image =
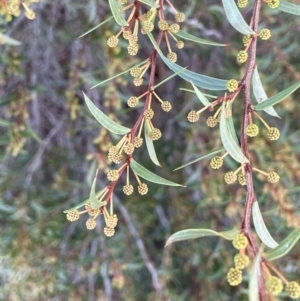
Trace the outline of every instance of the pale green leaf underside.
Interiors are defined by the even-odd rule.
[[[235,0],[222,0],[226,16],[229,22],[236,30],[245,35],[249,35],[254,34],[254,32],[245,21],[238,8],[236,4]]]
[[[288,254],[290,251],[296,244],[300,239],[300,229],[296,229],[290,233],[283,241],[281,241],[277,247],[265,253],[264,256],[267,260],[272,261],[280,258]]]
[[[158,176],[147,169],[138,163],[133,159],[131,159],[130,164],[130,166],[134,172],[142,178],[147,180],[147,181],[163,185],[174,186],[185,186],[170,181]]]
[[[120,11],[120,7],[121,7],[117,0],[108,0],[110,8],[112,12],[114,18],[116,22],[117,23],[121,26],[128,26],[128,24],[127,22]]]
[[[198,158],[194,160],[184,164],[185,165],[182,165],[173,170],[174,171],[181,169],[187,166],[197,162],[204,159],[208,157],[210,157],[225,150],[224,148],[220,148],[220,149],[213,151]]]
[[[149,60],[147,59],[142,62],[133,66],[126,70],[107,79],[91,87],[90,90],[95,88],[101,85],[102,85],[107,82],[124,74],[129,72],[132,68],[141,66],[142,65],[144,64]]]
[[[161,166],[157,158],[156,153],[154,146],[154,144],[152,140],[150,139],[149,135],[150,131],[149,127],[148,122],[145,122],[144,130],[145,132],[145,139],[148,153],[153,163],[159,166]]]
[[[249,301],[255,301],[259,300],[259,289],[258,285],[259,281],[258,280],[259,272],[260,268],[261,254],[258,252],[253,262],[249,277],[249,288],[248,292],[249,296]]]
[[[79,38],[81,38],[90,33],[96,29],[100,27],[106,23],[107,22],[111,20],[112,18],[113,20],[113,16],[112,16],[108,18],[102,22],[86,32],[82,34]]]
[[[193,82],[196,86],[210,90],[227,90],[226,85],[227,81],[207,76],[202,75],[188,70],[184,70],[177,75],[187,81],[193,81]],[[147,33],[152,43],[159,54],[161,58],[164,62],[172,71],[176,72],[181,71],[182,67],[172,62],[164,56],[162,52],[154,39],[153,35],[151,33]]]
[[[219,232],[209,229],[185,229],[187,230],[182,230],[171,235],[168,239],[165,246],[167,246],[174,242],[182,241],[185,240],[194,239],[207,236],[219,236],[224,238],[228,240],[233,240],[234,238],[240,231],[236,229],[228,230],[230,231]]]
[[[268,98],[262,84],[257,68],[256,67],[253,71],[252,77],[253,91],[255,98],[258,103],[262,103],[268,99]],[[280,118],[273,107],[267,107],[269,108],[264,109],[265,112],[274,117],[276,117]]]
[[[96,107],[92,101],[86,96],[84,92],[83,91],[84,97],[84,99],[88,107],[88,108],[97,121],[110,132],[120,135],[124,135],[130,132],[130,129],[121,125],[118,124],[105,115],[100,109]]]
[[[246,163],[250,162],[248,160],[243,153],[240,147],[234,138],[236,135],[234,131],[233,133],[229,130],[234,130],[234,128],[229,128],[227,124],[227,121],[225,117],[225,102],[223,102],[221,113],[220,124],[220,134],[223,145],[226,150],[233,159],[240,163]]]
[[[200,38],[190,34],[184,31],[180,30],[175,34],[175,35],[183,39],[191,41],[196,43],[208,45],[215,46],[227,46],[227,44],[223,44],[207,40],[203,39]]]
[[[292,3],[290,3],[286,1],[280,0],[280,3],[278,9],[282,11],[287,13],[296,15],[300,15],[300,6]]]
[[[232,119],[233,114],[232,112],[232,115],[226,119],[227,124],[229,132],[230,132],[232,137],[236,143],[238,146],[239,144],[239,143],[236,132],[234,126],[233,117]],[[229,104],[229,109],[233,110],[232,109],[232,103]]]
[[[259,208],[258,201],[254,202],[252,209],[253,223],[258,236],[264,244],[270,248],[276,248],[278,245],[278,243],[273,239],[268,230],[263,220],[260,209]]]
[[[150,6],[154,8],[160,7],[159,6],[155,1],[151,0],[138,0],[138,1]]]
[[[291,94],[300,87],[300,81],[298,82],[286,89],[273,96],[261,103],[253,106],[253,108],[257,111],[263,110],[280,102],[290,95]]]
[[[3,44],[11,45],[13,46],[17,46],[21,44],[22,43],[4,34],[0,33],[0,45]]]
[[[195,86],[193,82],[191,80],[191,83],[196,94],[198,98],[205,107],[210,106],[211,104],[199,89]]]

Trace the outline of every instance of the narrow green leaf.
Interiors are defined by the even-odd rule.
[[[201,92],[194,84],[191,80],[191,83],[198,98],[205,107],[210,106],[211,104],[207,99]]]
[[[279,243],[279,245],[275,248],[265,253],[264,256],[267,260],[271,261],[276,260],[283,257],[283,256],[287,255],[290,251],[296,244],[299,241],[300,237],[300,229],[296,229],[290,233],[283,241]]]
[[[256,67],[253,71],[252,77],[253,91],[255,98],[258,103],[261,103],[268,99],[268,98],[261,82],[259,74],[257,69]],[[276,117],[280,118],[273,107],[269,107],[263,110],[265,111],[265,112],[274,117]]]
[[[112,16],[108,18],[102,22],[91,29],[84,33],[80,36],[77,38],[81,38],[90,33],[96,29],[103,25],[112,19],[113,19],[113,16]]]
[[[144,128],[145,134],[145,139],[148,152],[149,156],[153,163],[159,166],[161,166],[157,158],[153,142],[150,138],[149,135],[150,131],[149,127],[148,122],[145,122]]]
[[[222,0],[224,9],[226,14],[226,16],[229,22],[236,30],[245,35],[250,35],[255,33],[249,26],[245,21],[238,8],[236,4],[235,0]]]
[[[90,111],[97,121],[110,132],[120,135],[124,135],[130,132],[130,129],[121,125],[118,124],[105,115],[100,109],[96,107],[90,99],[86,96],[84,92],[83,91],[84,98],[87,105]]]
[[[258,287],[259,281],[259,274],[260,268],[261,254],[259,253],[258,252],[255,258],[250,272],[249,287],[248,293],[249,295],[249,301],[255,301],[259,300],[259,285]]]
[[[63,212],[63,213],[67,213],[74,210],[78,209],[84,206],[90,199],[87,199],[82,202],[71,208],[64,211]],[[98,198],[102,193],[105,190],[103,189],[101,190],[96,193],[96,197]],[[106,202],[101,202],[99,203],[98,204],[98,208],[106,204]]]
[[[151,0],[138,0],[138,1],[150,6],[153,8],[158,8],[159,6],[155,1]]]
[[[114,18],[117,23],[121,26],[128,26],[128,24],[124,17],[120,11],[121,6],[120,5],[117,0],[108,0],[110,8],[112,12]]]
[[[152,87],[153,91],[155,89],[166,82],[172,78],[176,76],[184,70],[186,70],[187,67],[183,67],[182,69],[168,77],[156,85]]]
[[[225,150],[224,148],[220,148],[220,149],[213,151],[198,158],[194,160],[184,164],[185,165],[182,165],[173,170],[174,171],[181,169],[187,166],[197,162],[204,159],[208,157],[210,157]]]
[[[185,88],[180,88],[178,89],[184,91],[189,92],[195,94],[196,94],[194,90],[189,89]],[[217,96],[209,94],[203,93],[202,93],[203,95],[210,98],[217,99]]]
[[[136,65],[135,65],[124,71],[105,80],[91,87],[90,90],[95,88],[101,85],[102,85],[107,82],[124,74],[129,72],[132,68],[141,66],[142,65],[146,63],[149,59],[147,59],[142,62]]]
[[[298,82],[286,89],[273,96],[261,103],[257,105],[254,105],[253,108],[258,111],[263,110],[276,104],[280,102],[285,99],[285,98],[291,94],[300,87],[300,81]]]
[[[236,143],[238,146],[239,144],[239,140],[238,140],[236,132],[234,126],[233,117],[233,113],[231,116],[226,119],[227,124],[229,132],[231,133],[232,137]],[[233,110],[232,109],[232,103],[229,104],[229,109]]]
[[[207,40],[203,39],[200,38],[190,34],[184,31],[180,30],[178,31],[180,32],[175,33],[175,35],[183,39],[191,41],[196,43],[208,45],[215,46],[227,46],[227,44],[223,44]]]
[[[98,170],[97,168],[96,174],[93,181],[90,192],[90,196],[89,198],[92,209],[97,209],[100,207],[97,207],[98,203],[98,199],[97,199],[95,190],[96,186],[97,174],[98,174]]]
[[[0,44],[5,44],[15,46],[17,46],[21,44],[22,43],[4,34],[0,33]]]
[[[270,248],[274,248],[278,246],[278,243],[273,239],[268,230],[263,220],[259,207],[257,200],[256,202],[254,202],[252,209],[253,223],[256,231],[259,237],[264,244]]]
[[[290,3],[286,1],[280,0],[279,6],[278,9],[282,11],[287,13],[296,15],[300,15],[300,6],[292,3]]]
[[[209,229],[185,229],[187,230],[182,230],[171,235],[168,239],[165,246],[167,246],[174,242],[182,241],[185,240],[194,239],[207,236],[219,236],[224,238],[228,240],[233,240],[234,238],[240,231],[236,229],[228,230],[230,231],[219,232]]]
[[[163,185],[174,186],[179,186],[186,187],[183,185],[181,185],[170,181],[160,177],[155,174],[151,172],[147,169],[138,163],[133,159],[131,159],[130,164],[130,166],[134,172],[142,178],[146,179],[147,181]]]
[[[193,81],[193,82],[196,86],[210,90],[227,90],[226,85],[227,81],[199,74],[196,73],[188,70],[185,70],[177,75],[187,81]],[[162,52],[154,39],[153,35],[151,33],[147,33],[148,36],[154,47],[164,62],[172,71],[177,72],[182,69],[182,67],[172,62],[164,56]]]
[[[240,147],[237,143],[235,139],[233,138],[236,134],[229,131],[229,128],[227,124],[227,120],[225,116],[225,102],[223,102],[221,113],[220,124],[220,134],[223,145],[224,146],[226,150],[233,159],[240,163],[246,163],[250,162],[248,160],[243,153]]]

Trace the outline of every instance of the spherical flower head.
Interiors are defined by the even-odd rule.
[[[130,75],[135,78],[139,78],[142,72],[142,70],[138,67],[133,67],[130,71]]]
[[[278,182],[280,178],[278,174],[275,172],[270,172],[269,174],[268,172],[267,179],[270,183],[276,183]]]
[[[194,111],[190,111],[187,117],[188,121],[193,123],[199,120],[199,115],[196,111],[192,110]]]
[[[246,127],[246,133],[249,137],[253,137],[257,136],[257,135],[259,132],[259,127],[255,124],[252,123],[250,124]]]
[[[237,235],[236,235],[232,242],[233,246],[238,250],[245,249],[248,245],[248,240],[246,236],[242,233],[241,233]]]
[[[66,216],[67,219],[72,222],[78,220],[80,218],[79,211],[75,209],[76,210],[69,211]]]
[[[130,185],[125,185],[123,186],[123,190],[124,194],[128,195],[128,196],[132,194],[134,189],[132,185],[128,184]]]
[[[138,192],[142,195],[143,195],[147,194],[148,190],[148,186],[144,183],[141,183],[138,187]]]
[[[241,270],[247,267],[248,266],[250,261],[248,256],[244,254],[240,254],[240,253],[235,255],[234,260],[235,266],[236,268]]]
[[[128,52],[129,55],[134,56],[138,53],[139,47],[140,46],[136,43],[132,43],[134,44],[130,44],[127,48]]]
[[[184,22],[185,18],[185,14],[181,12],[177,12],[175,15],[175,17],[176,21],[180,23],[183,22]]]
[[[280,134],[279,130],[275,127],[270,127],[267,134],[270,140],[278,140],[280,136]]]
[[[151,120],[152,119],[154,115],[154,111],[150,108],[151,109],[146,109],[144,112],[144,117],[149,120]]]
[[[115,163],[116,164],[122,163],[120,162],[123,160],[123,156],[121,154],[117,154],[115,155],[114,155],[111,161]]]
[[[227,89],[231,92],[233,92],[237,90],[238,88],[238,81],[234,79],[232,79],[228,81],[226,85]]]
[[[108,151],[110,153],[108,154],[114,155],[118,153],[118,148],[117,147],[113,145],[113,146],[110,147]]]
[[[218,156],[217,156],[213,158],[210,162],[211,167],[214,169],[219,169],[223,164],[223,158]]]
[[[180,28],[179,24],[171,24],[168,29],[169,29],[170,32],[174,33],[178,33],[180,29]]]
[[[243,37],[243,45],[246,46],[248,45],[251,39],[250,35],[246,35],[244,36]]]
[[[237,61],[238,63],[242,63],[246,62],[248,58],[248,53],[244,50],[242,50],[238,52],[237,57]]]
[[[154,28],[154,24],[151,22],[148,21],[143,23],[142,33],[144,34],[150,32],[152,32]]]
[[[169,52],[167,55],[167,57],[170,61],[175,63],[177,60],[177,54],[174,52]]]
[[[134,151],[134,144],[130,143],[126,143],[128,144],[124,147],[124,151],[127,155],[131,155]]]
[[[180,49],[184,48],[184,42],[182,41],[178,41],[176,42],[176,46],[179,50]]]
[[[246,176],[243,174],[239,174],[238,177],[238,181],[240,185],[245,186],[246,184]]]
[[[143,143],[143,138],[139,137],[135,137],[134,142],[134,147],[137,148],[141,147]]]
[[[111,170],[109,171],[108,171],[107,175],[107,179],[110,181],[115,181],[119,178],[119,174],[118,170]]]
[[[231,286],[235,286],[239,285],[242,281],[242,271],[236,268],[231,268],[227,274],[227,280],[228,282]]]
[[[118,220],[117,216],[115,213],[114,215],[107,217],[106,221],[107,227],[111,228],[115,228],[117,224]]]
[[[218,122],[217,119],[212,116],[208,117],[208,118],[206,122],[207,126],[212,128],[216,126]]]
[[[268,0],[268,6],[271,8],[277,8],[279,6],[280,2],[279,0]]]
[[[129,98],[127,102],[128,106],[131,107],[136,107],[138,105],[139,101],[140,100],[136,97],[133,96]]]
[[[108,237],[110,237],[114,235],[115,233],[115,229],[114,228],[106,227],[104,229],[104,234]]]
[[[86,221],[86,225],[87,229],[91,230],[95,228],[96,226],[96,221],[92,218],[90,218]]]
[[[237,3],[238,7],[241,8],[246,7],[248,3],[248,0],[238,0]]]
[[[275,276],[273,276],[267,280],[266,283],[266,287],[269,292],[273,295],[275,296],[282,292],[283,288],[282,280]]]
[[[129,34],[128,37],[129,44],[135,46],[133,45],[137,44],[138,40],[138,36],[137,35]]]
[[[267,40],[271,37],[271,33],[269,29],[263,28],[265,29],[262,29],[259,33],[259,37],[263,40]]]
[[[134,78],[133,83],[135,86],[141,86],[143,82],[143,78]]]
[[[119,41],[119,39],[115,36],[111,36],[113,37],[108,38],[107,43],[108,46],[112,48],[117,46]]]
[[[224,179],[227,184],[231,184],[235,183],[237,179],[237,175],[233,172],[232,171],[225,173],[224,178]]]
[[[294,281],[290,282],[286,285],[285,290],[289,297],[293,298],[291,299],[296,299],[300,297],[300,288],[299,284]]]
[[[160,30],[165,30],[163,31],[168,30],[169,26],[167,21],[163,20],[161,20],[158,22],[158,26]]]
[[[160,139],[162,135],[160,130],[158,128],[154,128],[154,130],[153,128],[149,134],[150,139],[154,141]]]
[[[169,112],[172,108],[172,106],[170,102],[168,101],[163,101],[161,105],[162,110],[166,112]]]

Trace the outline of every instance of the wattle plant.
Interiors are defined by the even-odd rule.
[[[214,236],[232,242],[232,248],[236,253],[232,259],[232,265],[224,275],[229,285],[234,286],[243,285],[243,276],[249,275],[248,296],[251,301],[259,300],[264,301],[279,295],[296,299],[300,297],[300,287],[296,279],[288,281],[289,275],[282,274],[272,262],[288,254],[300,238],[300,229],[296,228],[281,242],[276,242],[268,230],[259,206],[260,200],[254,180],[256,176],[268,185],[277,185],[280,180],[281,171],[267,166],[258,166],[252,155],[254,140],[263,135],[268,141],[270,146],[281,138],[279,129],[274,126],[276,118],[280,118],[273,106],[286,99],[300,87],[299,81],[268,98],[259,72],[260,66],[258,59],[257,45],[272,38],[272,30],[264,27],[263,19],[265,11],[269,10],[300,16],[300,6],[281,0],[221,0],[227,20],[240,37],[240,48],[236,50],[235,62],[239,68],[239,78],[228,75],[228,78],[221,79],[190,71],[190,66],[181,66],[177,64],[178,54],[184,51],[185,43],[202,44],[225,49],[229,44],[214,42],[197,37],[181,29],[182,23],[187,21],[184,12],[179,11],[171,0],[108,0],[112,15],[80,37],[86,36],[96,29],[113,20],[119,28],[107,38],[107,47],[117,55],[119,47],[126,47],[129,56],[140,56],[143,42],[147,47],[148,58],[90,88],[95,89],[125,74],[130,75],[135,89],[125,102],[128,115],[139,112],[131,127],[119,123],[116,116],[112,116],[100,110],[88,95],[88,91],[83,92],[84,102],[90,112],[103,128],[119,140],[107,147],[106,158],[110,168],[105,170],[107,183],[100,190],[96,190],[97,172],[86,200],[70,209],[64,211],[68,220],[74,222],[84,218],[87,230],[95,229],[101,217],[104,222],[103,233],[108,237],[112,237],[118,229],[118,217],[114,209],[114,196],[117,186],[127,197],[136,192],[142,196],[148,193],[148,182],[185,189],[185,183],[180,184],[164,178],[143,167],[143,158],[136,155],[136,149],[145,147],[153,164],[160,167],[154,141],[163,140],[164,134],[156,123],[155,116],[159,108],[167,119],[169,113],[173,108],[171,94],[166,100],[160,96],[157,88],[177,75],[191,87],[185,91],[197,97],[199,103],[188,112],[185,117],[192,127],[199,128],[207,126],[210,131],[218,131],[222,147],[214,149],[194,160],[181,165],[174,170],[179,170],[202,160],[210,159],[210,167],[217,173],[223,173],[224,182],[229,185],[240,185],[246,192],[242,216],[233,229],[214,229],[198,228],[182,230],[171,235],[167,241],[166,247],[176,242],[208,236]],[[1,13],[8,21],[20,14],[22,9],[27,19],[35,19],[35,14],[30,5],[36,1],[18,1],[12,0],[0,2]],[[15,157],[26,141],[19,139],[23,127],[15,129],[9,150]],[[71,119],[75,120],[80,107],[74,93],[68,90],[67,96]],[[158,64],[161,60],[174,74],[157,83]],[[0,43],[14,45],[19,45],[17,41],[0,32]],[[26,111],[17,114],[18,119],[23,121]],[[271,116],[269,122],[263,117],[265,113]],[[235,114],[242,108],[244,114]],[[209,118],[204,118],[203,114],[209,114]],[[125,184],[119,187],[122,180]],[[225,170],[229,165],[231,169]],[[232,164],[226,164],[229,160]]]
[[[275,185],[280,179],[276,171],[252,165],[249,144],[261,131],[273,142],[280,138],[280,130],[267,123],[262,116],[262,110],[274,118],[279,117],[273,106],[285,99],[300,86],[299,82],[268,98],[261,82],[259,72],[260,67],[257,63],[257,44],[269,39],[272,33],[268,28],[261,28],[260,22],[267,7],[292,14],[300,15],[300,7],[285,1],[268,1],[254,0],[251,4],[246,1],[222,0],[228,22],[241,34],[241,47],[236,58],[237,63],[243,65],[240,78],[228,79],[220,79],[193,72],[176,64],[178,51],[184,48],[184,40],[216,46],[227,46],[198,38],[180,29],[180,24],[185,21],[185,14],[178,11],[169,0],[120,1],[110,0],[109,3],[115,22],[120,25],[120,30],[107,39],[108,47],[116,48],[122,38],[127,45],[128,55],[134,56],[139,54],[141,35],[148,37],[153,47],[152,54],[144,61],[121,73],[130,72],[135,86],[143,86],[144,90],[143,94],[130,96],[127,101],[128,107],[139,109],[139,116],[131,128],[116,123],[95,106],[88,96],[84,93],[84,99],[90,111],[100,124],[112,133],[121,136],[119,142],[108,149],[108,160],[118,165],[107,172],[108,185],[96,193],[94,180],[89,199],[67,211],[67,218],[71,221],[77,220],[81,214],[86,213],[91,216],[86,223],[88,229],[93,229],[96,225],[98,215],[102,215],[106,224],[103,232],[108,236],[113,236],[117,223],[117,217],[114,213],[113,198],[114,190],[124,173],[127,182],[122,191],[127,195],[131,195],[135,188],[130,179],[135,177],[138,193],[144,196],[148,191],[147,184],[142,179],[162,185],[181,186],[155,175],[140,164],[142,158],[136,158],[134,150],[144,145],[144,139],[150,157],[154,164],[159,165],[153,142],[162,138],[163,134],[152,120],[156,112],[153,102],[160,102],[162,111],[169,112],[172,108],[172,99],[162,100],[156,91],[157,87],[175,75],[190,83],[192,88],[189,92],[195,94],[203,106],[191,110],[187,116],[188,122],[204,125],[213,128],[218,126],[223,147],[177,168],[181,168],[217,153],[210,161],[211,168],[218,170],[222,168],[224,159],[229,157],[240,165],[237,169],[225,173],[224,179],[227,184],[233,184],[238,180],[239,184],[244,186],[247,191],[242,221],[230,232],[219,232],[208,229],[188,229],[173,234],[165,245],[178,241],[205,236],[220,236],[225,239],[232,240],[233,246],[238,251],[233,260],[233,267],[228,271],[227,278],[229,285],[239,286],[243,278],[243,270],[250,266],[249,295],[250,300],[268,300],[268,294],[277,295],[284,290],[292,298],[300,298],[300,287],[295,281],[290,282],[273,266],[272,261],[286,255],[300,238],[300,229],[295,229],[282,243],[277,243],[272,237],[264,223],[259,207],[253,178],[254,172],[264,176],[265,180]],[[159,83],[154,82],[158,59],[162,60],[175,74]],[[241,133],[237,136],[233,120],[236,105],[243,106],[244,114],[240,117]],[[252,11],[249,24],[244,20],[239,8],[246,8]],[[167,8],[174,14],[175,19],[171,21],[164,16]],[[212,114],[206,121],[201,119],[201,113],[207,110]],[[164,42],[167,46],[167,54],[159,48]],[[207,95],[198,88],[209,90],[215,95]],[[112,79],[112,77],[92,87],[95,88]],[[253,217],[254,231],[251,226],[251,216]],[[143,84],[147,73],[147,84]]]

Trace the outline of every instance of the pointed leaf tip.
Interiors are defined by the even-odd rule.
[[[108,117],[97,107],[94,104],[84,92],[83,91],[84,98],[89,110],[98,122],[109,131],[116,134],[120,135],[124,135],[130,132],[130,129],[121,125],[118,124],[112,120]]]

